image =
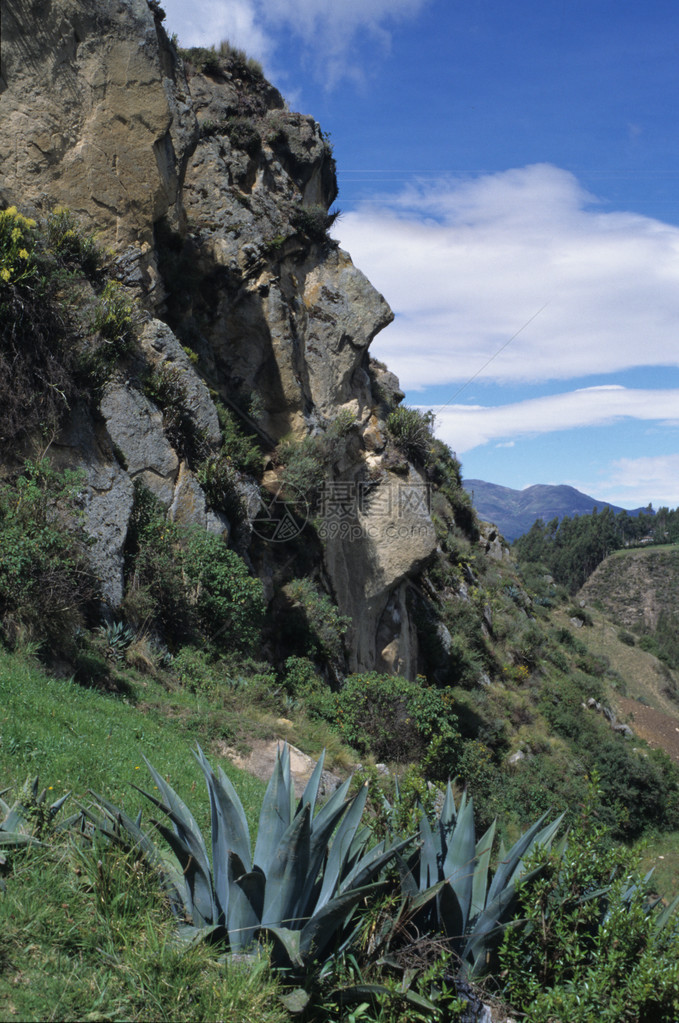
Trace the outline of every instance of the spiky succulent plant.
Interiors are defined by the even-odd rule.
[[[545,825],[545,814],[524,833],[507,853],[501,846],[498,865],[490,881],[489,870],[495,831],[495,821],[477,842],[475,829],[473,801],[463,793],[458,808],[449,783],[439,818],[433,829],[425,814],[421,815],[417,850],[408,861],[400,860],[402,886],[405,898],[401,913],[409,916],[421,933],[444,933],[461,963],[461,972],[469,978],[482,973],[493,950],[497,947],[507,926],[516,919],[520,883],[526,883],[539,874],[543,866],[528,867],[537,849],[549,849],[564,815]]]
[[[84,809],[85,816],[110,838],[131,845],[160,872],[174,908],[188,926],[189,933],[207,933],[227,941],[233,951],[246,949],[261,936],[272,942],[274,963],[293,972],[346,946],[355,930],[351,917],[356,906],[379,886],[375,883],[385,865],[404,849],[408,842],[380,843],[370,849],[370,830],[359,827],[368,792],[365,785],[352,798],[347,798],[351,779],[346,780],[316,813],[323,763],[321,756],[300,800],[296,801],[290,774],[290,754],[286,746],[280,751],[263,801],[253,853],[244,809],[235,789],[221,768],[214,772],[199,746],[195,755],[206,780],[211,812],[211,858],[204,838],[192,814],[168,782],[146,761],[158,795],[138,789],[165,817],[151,822],[171,851],[170,857],[141,826],[141,814],[135,821],[101,796],[91,793],[99,806]]]
[[[39,790],[39,780],[37,776],[32,781],[28,778],[12,805],[8,804],[3,797],[8,793],[7,789],[0,792],[0,807],[3,817],[0,821],[0,848],[15,848],[42,844],[39,839],[53,826],[56,816],[68,797],[68,793],[51,803],[47,802],[47,789]],[[60,828],[65,829],[77,818],[72,818],[61,823]],[[0,866],[6,862],[5,856],[0,851]]]

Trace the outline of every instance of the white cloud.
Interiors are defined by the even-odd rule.
[[[188,6],[184,0],[162,0],[167,14],[167,32],[176,32],[183,47],[217,45],[226,38],[234,45],[245,49],[248,55],[263,61],[270,59],[274,49],[274,42],[259,16],[256,3],[251,0],[195,0]]]
[[[623,507],[644,507],[651,501],[655,509],[664,506],[673,508],[679,506],[679,454],[630,458],[622,458],[614,461],[601,480],[584,484],[570,480],[566,482],[589,493],[596,491],[597,497]]]
[[[267,64],[275,62],[281,29],[299,37],[305,45],[308,55],[322,73],[325,83],[333,82],[344,76],[360,77],[360,65],[352,62],[352,48],[358,36],[368,34],[383,47],[389,44],[389,28],[399,21],[416,16],[430,0],[344,0],[339,4],[326,0],[195,0],[188,8],[184,0],[162,0],[168,16],[168,31],[177,33],[183,46],[216,44],[225,38]]]
[[[460,454],[492,441],[512,442],[521,437],[532,436],[581,427],[603,426],[626,419],[667,423],[679,408],[679,389],[633,389],[612,385],[581,389],[494,407],[474,405],[451,405],[436,410],[436,434]]]
[[[545,163],[464,181],[448,180],[411,186],[393,199],[345,213],[338,230],[341,243],[394,308],[396,320],[373,344],[374,354],[386,361],[408,391],[432,384],[461,384],[474,375],[519,330],[519,334],[479,376],[485,380],[533,382],[615,372],[638,365],[678,365],[677,324],[679,320],[679,228],[637,214],[602,210],[571,173]]]

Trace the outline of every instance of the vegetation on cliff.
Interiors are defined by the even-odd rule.
[[[65,207],[0,212],[0,438],[13,439],[0,486],[0,667],[2,691],[0,766],[15,789],[39,770],[48,792],[74,791],[67,829],[56,829],[48,800],[30,787],[2,806],[1,993],[12,1016],[61,1018],[332,1019],[377,1021],[458,1020],[478,1002],[470,981],[545,1020],[568,1018],[671,1019],[679,1004],[675,909],[656,904],[651,882],[620,842],[679,829],[679,772],[663,753],[631,740],[599,711],[626,682],[587,637],[587,610],[574,626],[564,608],[577,563],[588,568],[625,524],[602,515],[588,525],[537,526],[526,542],[532,562],[556,557],[554,571],[518,565],[494,529],[479,523],[463,487],[460,462],[433,434],[433,416],[401,406],[397,380],[367,355],[371,339],[392,314],[327,233],[337,186],[331,147],[313,119],[290,113],[256,66],[233,48],[178,53],[149,15],[149,47],[166,75],[153,121],[169,154],[170,122],[177,166],[165,168],[149,224],[132,202],[123,228],[144,244],[108,256]],[[284,752],[268,791],[230,766],[227,752],[269,739],[287,739],[354,780],[324,779],[340,788],[315,814],[321,766],[296,804]],[[147,797],[160,814],[154,839],[131,786],[146,757],[155,764]],[[181,948],[176,939],[178,917],[214,941]],[[190,815],[180,796],[207,785],[210,801]],[[227,940],[249,956],[245,965],[224,956]],[[257,952],[243,939],[242,929],[263,939]],[[180,85],[190,112],[173,107]]]

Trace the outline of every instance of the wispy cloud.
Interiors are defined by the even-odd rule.
[[[395,309],[396,321],[375,341],[374,350],[399,376],[406,390],[463,382],[475,374],[518,330],[521,334],[480,374],[483,380],[536,382],[608,373],[642,365],[679,365],[676,325],[679,320],[679,228],[637,214],[604,210],[570,173],[551,165],[539,164],[464,181],[446,180],[410,187],[391,199],[346,213],[339,225],[340,242]]]
[[[650,456],[635,458],[622,458],[614,461],[594,484],[591,480],[586,483],[578,480],[570,480],[566,481],[577,488],[591,493],[596,491],[595,496],[623,507],[644,507],[651,501],[656,509],[661,506],[679,507],[679,453],[670,455]]]
[[[391,29],[398,22],[417,15],[430,0],[344,0],[339,4],[326,0],[192,0],[189,18],[184,0],[164,0],[170,31],[177,31],[183,45],[210,45],[226,38],[266,64],[269,69],[277,63],[277,51],[282,43],[281,32],[297,37],[305,47],[310,63],[322,72],[325,83],[334,82],[345,76],[360,77],[360,62],[351,58],[357,39],[364,39],[366,34],[382,48],[388,47]]]
[[[586,388],[494,407],[474,405],[452,405],[436,410],[436,433],[460,454],[493,441],[509,444],[521,437],[532,436],[581,427],[602,426],[626,419],[632,419],[667,424],[679,405],[679,389],[634,389],[611,385]]]

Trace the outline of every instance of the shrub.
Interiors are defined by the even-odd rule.
[[[36,274],[36,266],[34,253],[36,221],[25,217],[17,211],[16,207],[12,206],[0,212],[0,289],[8,285],[14,285],[27,281]]]
[[[284,683],[287,691],[293,699],[303,701],[304,709],[311,720],[322,720],[334,724],[336,720],[336,698],[326,683],[318,673],[314,664],[308,657],[291,656],[286,659],[284,667]]]
[[[222,434],[222,445],[220,454],[239,470],[260,479],[262,473],[262,452],[254,435],[245,433],[238,421],[236,414],[222,404],[217,401],[216,405]],[[257,402],[257,396],[250,396],[250,407]]]
[[[232,528],[243,522],[246,516],[242,498],[238,488],[239,476],[230,461],[221,454],[206,459],[201,463],[196,472],[196,477],[204,492],[209,507],[222,511],[227,517]]]
[[[153,368],[145,379],[143,387],[145,395],[161,409],[163,416],[163,427],[168,440],[180,455],[187,458],[190,464],[194,464],[204,458],[206,445],[196,426],[183,377],[185,371],[180,366],[166,361]]]
[[[426,775],[436,778],[447,778],[460,750],[460,740],[453,700],[448,691],[425,686],[402,677],[369,672],[349,676],[337,698],[338,725],[343,739],[362,754],[372,753],[377,759],[395,762],[419,761]]]
[[[399,406],[387,416],[387,428],[397,444],[410,459],[421,464],[425,463],[431,451],[434,442],[433,433],[434,414],[430,411],[425,413],[418,409]]]
[[[87,559],[88,540],[79,522],[79,493],[83,480],[81,475],[71,471],[57,472],[45,461],[35,463],[25,462],[23,472],[13,482],[0,485],[0,617],[6,634],[17,624],[27,626],[39,637],[47,637],[53,646],[68,642],[74,631],[85,619],[97,592],[95,580]]]
[[[196,529],[186,529],[165,520],[162,508],[145,487],[138,486],[129,530],[126,557],[127,590],[124,605],[126,616],[138,625],[150,624],[159,631],[176,647],[178,643],[201,639],[227,650],[248,650],[253,646],[259,635],[264,613],[263,589],[260,581],[250,576],[245,562],[218,536]]]
[[[34,221],[19,214],[14,206],[0,213],[0,442],[14,447],[28,434],[50,435],[55,432],[75,396],[74,374],[73,331],[63,302],[58,302],[55,295],[56,266],[45,259],[40,249],[40,238]]]
[[[311,241],[318,242],[323,242],[328,240],[327,232],[339,215],[339,211],[328,211],[324,205],[319,204],[305,206],[301,205],[296,205],[291,214],[290,220],[296,231],[305,236]]]
[[[200,630],[212,643],[241,651],[251,649],[259,637],[265,608],[261,581],[251,576],[245,563],[236,553],[228,548],[221,537],[194,528],[185,538],[182,562],[185,573],[190,585],[189,599],[196,612]]]
[[[77,264],[89,276],[96,275],[101,267],[102,255],[92,235],[85,235],[73,212],[62,206],[58,206],[48,216],[45,227],[47,245],[52,252],[67,264]]]
[[[619,629],[617,633],[617,637],[619,641],[631,647],[635,646],[636,641],[634,635],[624,629]]]
[[[306,654],[323,662],[340,662],[343,658],[343,637],[351,623],[351,619],[341,614],[328,595],[320,592],[308,578],[291,580],[284,589],[288,597],[293,603],[293,613],[289,639]]]
[[[569,618],[574,618],[582,622],[583,625],[588,626],[593,626],[593,620],[591,615],[585,608],[575,605],[569,607],[566,612]]]
[[[543,865],[543,876],[521,894],[520,912],[527,918],[528,927],[506,930],[500,956],[503,993],[517,1009],[527,1010],[533,1023],[546,1023],[556,1019],[582,1023],[595,1019],[608,1023],[676,1019],[679,1008],[679,936],[675,921],[676,902],[665,910],[648,896],[647,879],[641,879],[635,857],[623,847],[612,845],[607,831],[583,818],[570,833],[565,849],[559,857],[542,852],[534,861]]]
[[[108,361],[113,361],[130,351],[134,344],[133,321],[133,305],[126,296],[121,285],[113,281],[108,281],[104,287],[98,304],[94,312],[92,324],[94,330],[98,332],[105,344],[109,346]]]

